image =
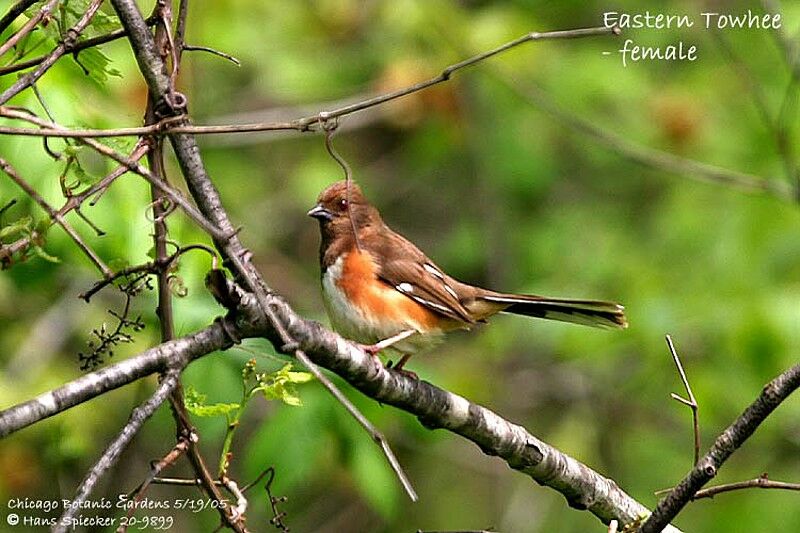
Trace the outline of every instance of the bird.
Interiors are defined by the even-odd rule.
[[[355,342],[372,356],[389,347],[402,356],[392,369],[417,376],[403,367],[412,355],[428,350],[440,343],[447,332],[471,328],[502,312],[605,328],[627,328],[627,321],[622,304],[607,301],[554,298],[534,295],[497,292],[462,282],[450,276],[414,244],[387,225],[376,208],[368,202],[361,189],[352,179],[332,183],[320,193],[315,205],[306,213],[319,221],[321,240],[319,252],[323,301],[333,328],[345,338]]]

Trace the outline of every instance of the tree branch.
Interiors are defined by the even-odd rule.
[[[743,444],[763,421],[800,385],[800,364],[798,364],[778,376],[765,386],[759,396],[716,440],[708,452],[670,493],[660,501],[650,517],[640,528],[640,533],[657,533],[676,516],[687,503],[691,501],[702,486],[715,476],[718,470],[731,454]]]
[[[22,76],[13,84],[0,95],[0,105],[4,104],[10,99],[17,94],[34,83],[48,70],[52,67],[58,59],[74,47],[80,34],[89,23],[104,0],[93,0],[79,20],[70,28],[66,32],[61,41],[56,47],[42,62],[37,69]]]
[[[314,363],[336,373],[364,394],[385,404],[393,405],[414,415],[428,428],[444,428],[476,443],[484,453],[501,457],[513,468],[563,494],[571,506],[590,511],[606,523],[615,518],[623,525],[633,522],[649,511],[624,492],[614,482],[535,437],[522,427],[509,422],[487,408],[474,404],[460,396],[386,368],[359,347],[320,325],[296,315],[289,305],[271,293],[268,302],[291,336]],[[163,369],[168,361],[193,359],[230,344],[226,335],[236,338],[264,336],[274,343],[281,342],[273,328],[265,321],[253,296],[241,291],[241,304],[236,314],[237,319],[226,318],[190,336],[166,343],[99,371],[85,376],[54,391],[0,413],[0,437],[31,423],[149,374]],[[676,533],[677,529],[670,526],[665,531]]]
[[[129,136],[162,133],[212,134],[237,133],[283,130],[311,131],[322,122],[328,121],[382,104],[389,101],[408,95],[449,80],[452,75],[458,71],[525,43],[533,41],[578,38],[602,35],[619,35],[619,28],[597,27],[547,32],[532,32],[498,47],[446,67],[437,76],[394,91],[318,113],[289,121],[226,125],[191,125],[185,120],[179,120],[174,117],[151,126],[109,129],[83,129],[79,130],[53,129],[37,130],[33,129],[0,127],[0,134],[35,136],[70,137],[102,137]],[[147,65],[143,67],[147,69],[146,79],[166,91],[168,80],[155,69]],[[153,52],[147,47],[136,57],[148,63],[153,56]]]
[[[113,273],[111,270],[65,219],[62,214],[47,203],[44,199],[31,185],[27,183],[7,161],[0,157],[0,168],[21,188],[50,216],[51,220],[60,225],[63,229],[79,248],[95,265],[100,270],[104,277],[110,277]]]
[[[593,139],[621,156],[653,169],[686,176],[702,181],[729,186],[746,192],[767,193],[786,201],[794,201],[796,192],[795,188],[784,181],[774,178],[766,179],[762,177],[734,170],[727,169],[669,153],[632,142],[619,135],[606,130],[560,106],[539,87],[531,83],[521,87],[516,83],[509,82],[507,74],[497,69],[506,85],[522,98],[556,119],[569,128]]]
[[[141,176],[165,194],[169,200],[181,208],[194,222],[215,239],[227,239],[227,233],[222,231],[208,220],[178,192],[162,181],[143,165],[107,146],[92,139],[84,138],[78,138],[79,142],[85,144],[101,154],[125,166],[130,171]],[[6,107],[0,106],[0,116],[17,119],[41,126],[59,128],[57,124],[42,119],[34,115]]]
[[[29,19],[18,32],[13,35],[5,42],[0,47],[0,56],[4,55],[9,50],[21,39],[32,31],[40,21],[48,17],[60,0],[50,0],[37,14]],[[11,9],[6,16],[10,16],[12,13]],[[20,1],[20,5],[24,4]]]
[[[207,173],[195,139],[192,135],[170,133],[169,138],[188,187],[201,211],[224,234],[224,238],[215,237],[215,244],[225,258],[226,265],[230,268],[236,277],[254,296],[277,338],[274,342],[283,353],[291,353],[306,366],[325,387],[370,434],[373,440],[378,444],[412,500],[416,502],[417,496],[381,433],[371,426],[356,408],[297,346],[296,341],[288,334],[270,306],[268,296],[271,291],[251,261],[251,254],[240,241],[224,208],[218,191]],[[157,48],[137,6],[132,0],[112,0],[115,9],[130,38],[131,45],[156,107],[164,115],[184,115],[185,98],[175,98],[178,94],[172,88],[165,64],[157,53]]]
[[[11,6],[8,11],[0,20],[0,34],[21,14],[27,9],[34,4],[38,0],[20,0],[19,2]]]
[[[800,483],[790,483],[770,480],[766,473],[761,476],[754,479],[738,482],[723,484],[700,490],[694,495],[693,500],[704,498],[712,498],[717,495],[722,493],[752,488],[800,491]]]
[[[164,371],[174,361],[189,361],[232,345],[225,330],[232,327],[224,318],[209,326],[193,334],[157,346],[143,352],[137,356],[85,375],[62,386],[16,406],[0,411],[0,438],[110,391],[133,382],[156,372]]]
[[[64,511],[52,529],[53,533],[64,533],[70,528],[70,524],[77,514],[81,512],[83,502],[85,502],[100,479],[106,471],[116,464],[120,456],[129,443],[138,432],[144,423],[167,398],[177,384],[182,367],[172,367],[164,376],[154,394],[140,406],[134,409],[127,424],[123,428],[116,438],[110,443],[101,457],[88,473],[79,487],[71,505],[65,507]]]

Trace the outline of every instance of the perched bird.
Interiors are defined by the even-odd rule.
[[[333,326],[341,335],[359,343],[372,354],[390,346],[403,355],[394,368],[400,371],[411,355],[436,345],[448,331],[469,328],[500,312],[504,312],[599,327],[626,328],[627,324],[623,306],[612,302],[564,299],[496,292],[461,282],[448,275],[411,242],[387,226],[376,208],[369,204],[358,186],[354,182],[340,181],[323,190],[308,215],[319,220],[321,235],[320,258],[324,304]]]

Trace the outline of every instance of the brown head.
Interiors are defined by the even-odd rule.
[[[323,256],[330,245],[343,246],[351,245],[354,241],[353,225],[360,234],[370,227],[375,227],[383,223],[376,208],[370,205],[359,188],[353,181],[347,182],[343,180],[332,184],[322,191],[318,197],[316,205],[307,214],[319,221],[322,238],[321,252]]]

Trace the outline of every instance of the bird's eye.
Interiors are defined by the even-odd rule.
[[[347,208],[348,204],[347,200],[343,198],[343,199],[340,200],[340,208],[344,209]]]

